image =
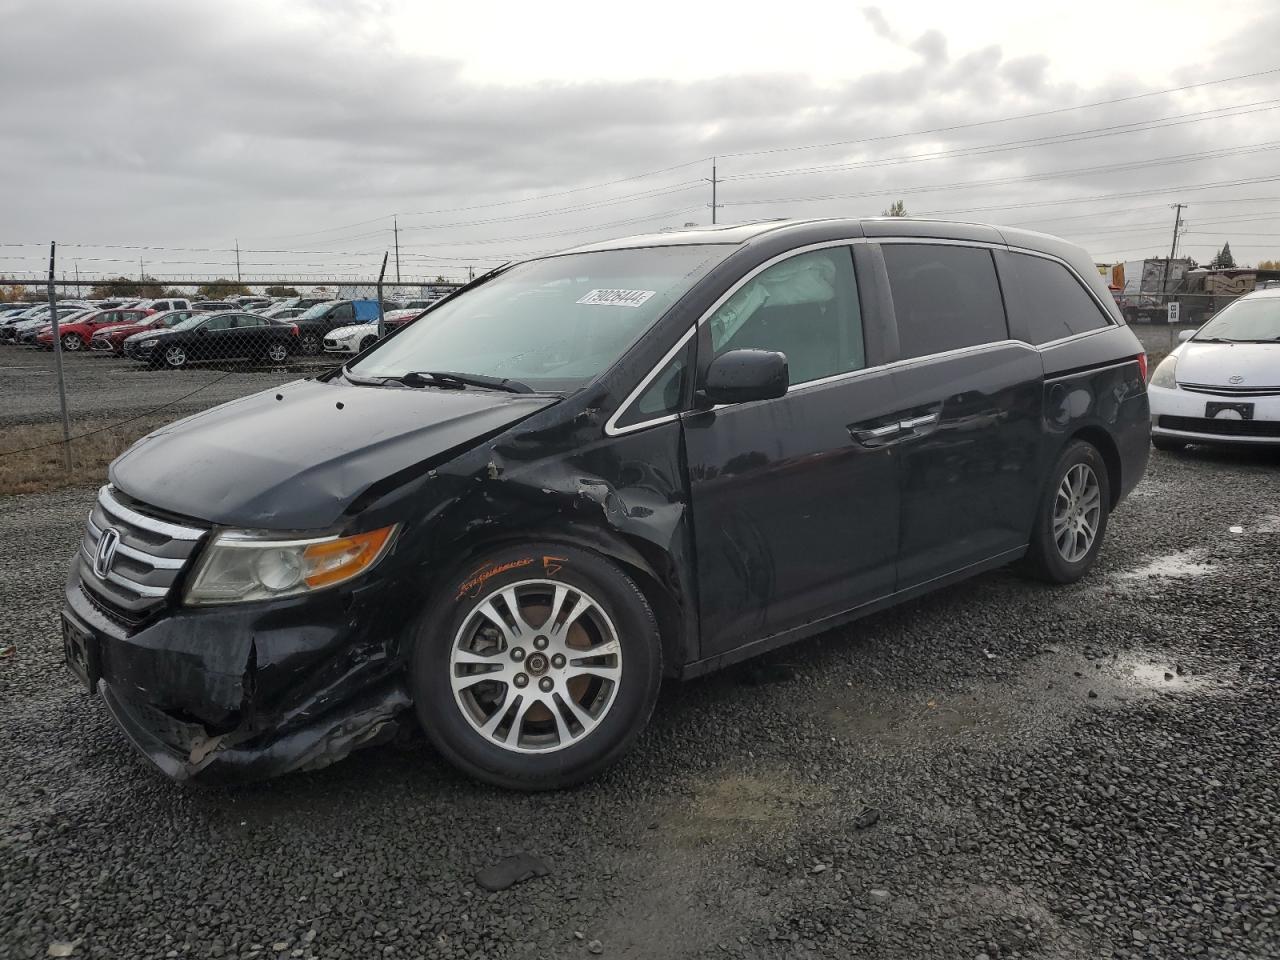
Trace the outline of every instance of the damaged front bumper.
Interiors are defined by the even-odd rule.
[[[391,639],[399,632],[387,621],[388,605],[371,601],[377,588],[341,589],[281,601],[166,610],[164,616],[133,628],[107,615],[84,590],[78,555],[67,580],[63,613],[69,667],[101,696],[109,714],[134,746],[171,779],[223,782],[259,779],[336,763],[358,748],[393,738],[411,702]]]

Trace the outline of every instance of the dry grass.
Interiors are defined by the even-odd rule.
[[[107,465],[136,440],[173,418],[160,416],[142,419],[115,427],[111,426],[112,421],[74,421],[71,426],[71,450],[72,470],[66,471],[61,423],[46,423],[0,427],[0,496],[25,494],[78,486],[96,486],[105,482]]]

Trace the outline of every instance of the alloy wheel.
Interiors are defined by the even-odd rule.
[[[81,348],[82,342],[79,337],[74,334],[67,334],[62,339],[62,345],[64,350],[71,351],[77,351]]]
[[[175,346],[167,349],[164,355],[164,358],[167,365],[175,368],[184,366],[187,359],[185,352],[182,348]]]
[[[319,338],[312,334],[305,334],[301,340],[301,351],[307,355],[314,355],[320,352],[321,344]]]
[[[287,349],[284,344],[278,343],[273,343],[268,349],[267,353],[268,359],[275,363],[282,363],[287,359],[288,353]]]
[[[518,753],[546,753],[561,750],[582,740],[600,725],[614,703],[622,675],[622,647],[614,624],[599,602],[582,589],[554,581],[530,580],[503,587],[474,604],[455,637],[450,654],[449,675],[456,704],[471,727],[493,745]]]
[[[1077,563],[1088,554],[1096,539],[1101,513],[1101,486],[1093,469],[1087,463],[1075,463],[1066,473],[1058,489],[1055,500],[1052,533],[1059,553],[1068,563]]]

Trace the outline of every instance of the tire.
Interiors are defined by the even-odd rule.
[[[1037,579],[1056,584],[1068,584],[1080,580],[1094,564],[1105,536],[1111,499],[1109,475],[1104,460],[1097,448],[1086,442],[1077,440],[1069,443],[1052,468],[1038,509],[1028,552],[1022,563],[1024,572]],[[1074,508],[1064,486],[1070,478],[1085,478],[1084,491]],[[1084,527],[1077,525],[1081,519],[1093,530],[1092,539],[1085,544]],[[1096,503],[1087,491],[1089,475],[1096,486]],[[1059,542],[1066,539],[1065,549]]]
[[[68,334],[62,337],[62,346],[65,351],[75,352],[81,350],[84,345],[80,337],[75,334]]]
[[[489,552],[446,577],[418,628],[410,656],[410,683],[419,721],[430,740],[455,767],[476,779],[505,788],[527,791],[563,789],[590,779],[618,760],[631,746],[652,714],[662,676],[662,649],[654,613],[636,584],[613,563],[588,551],[552,543],[530,543]],[[524,621],[523,628],[512,624],[505,596],[514,596]],[[490,663],[505,679],[474,681],[485,672]],[[554,610],[563,627],[541,634]],[[607,653],[574,657],[572,651],[598,649]],[[546,703],[559,706],[559,722]],[[504,618],[505,630],[488,613]],[[566,697],[575,704],[572,715]]]
[[[359,346],[359,352],[363,352],[368,349],[377,342],[378,338],[375,336],[366,336],[361,342]]]
[[[321,340],[315,333],[303,333],[300,340],[300,352],[305,355],[309,356],[313,356],[317,354],[321,351]]]
[[[162,359],[165,366],[171,369],[179,369],[183,367],[187,364],[187,354],[183,348],[175,345],[165,349]]]
[[[264,354],[265,359],[270,363],[281,364],[287,360],[289,351],[287,345],[281,342],[274,342],[269,345]]]
[[[1179,452],[1185,449],[1187,445],[1186,442],[1166,437],[1152,436],[1151,441],[1156,450],[1167,452]]]

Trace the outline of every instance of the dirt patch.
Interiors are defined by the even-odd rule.
[[[66,468],[62,428],[60,422],[7,426],[0,429],[0,496],[43,492],[68,487],[98,485],[105,482],[107,465],[139,438],[170,421],[172,417],[158,416],[117,424],[111,421],[84,420],[71,423],[71,471]]]
[[[1187,550],[1151,558],[1140,566],[1114,574],[1113,579],[1123,582],[1127,581],[1172,580],[1204,576],[1212,572],[1214,568],[1213,564],[1204,562],[1204,552],[1197,550]]]
[[[662,831],[669,841],[682,848],[712,845],[730,838],[741,838],[748,834],[761,837],[784,832],[807,806],[815,805],[825,798],[825,793],[814,786],[804,784],[783,773],[758,772],[754,774],[730,774],[718,779],[694,784],[692,801],[686,806],[674,811],[665,818]]]

